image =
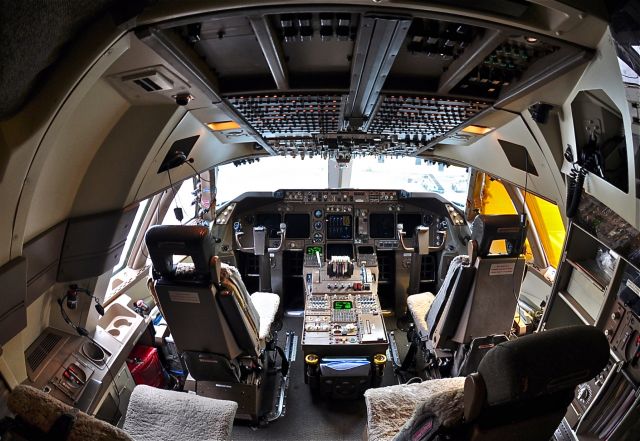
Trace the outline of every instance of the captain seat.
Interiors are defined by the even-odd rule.
[[[525,267],[525,261],[521,254],[526,236],[526,229],[518,215],[477,215],[472,225],[472,235],[468,244],[469,254],[455,257],[451,262],[441,288],[435,296],[429,292],[411,295],[407,299],[407,306],[415,325],[414,344],[423,343],[427,350],[440,354],[444,351],[454,351],[461,345],[468,345],[475,339],[497,334],[507,334],[512,326],[519,291]],[[504,241],[507,254],[491,254],[491,245],[497,241]],[[415,348],[409,354],[415,354]]]
[[[286,376],[288,362],[272,341],[271,328],[278,310],[279,298],[277,294],[260,292],[249,295],[237,269],[221,263],[213,253],[213,241],[208,229],[203,226],[163,225],[150,228],[145,237],[153,267],[152,273],[154,281],[151,287],[178,349],[191,376],[195,380],[197,393],[208,397],[236,401],[239,405],[237,418],[258,421],[260,414],[260,401],[263,379],[269,359],[266,352],[278,349],[282,358],[282,373]],[[193,263],[174,264],[174,256],[189,256]]]

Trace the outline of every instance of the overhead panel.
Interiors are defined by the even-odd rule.
[[[266,89],[274,89],[276,85],[273,79],[268,61],[264,55],[249,18],[245,16],[238,16],[221,20],[212,20],[203,22],[199,27],[192,26],[186,29],[186,38],[190,39],[196,52],[213,68],[222,89],[229,89],[242,90],[245,82]]]
[[[258,132],[268,141],[283,137],[307,137],[321,133],[334,133],[338,131],[338,126],[341,96],[337,95],[322,95],[280,94],[278,95],[266,95],[229,97],[229,101]]]
[[[385,95],[369,127],[367,132],[394,136],[401,140],[405,140],[409,144],[421,147],[433,139],[442,135],[453,129],[489,107],[489,103],[485,101],[456,99],[443,97],[414,96],[400,95]]]
[[[586,61],[592,54],[583,48],[554,39],[501,25],[492,26],[474,19],[427,13],[401,14],[395,9],[381,7],[371,8],[341,5],[310,5],[305,8],[254,8],[247,14],[210,14],[190,23],[177,25],[173,30],[208,66],[213,100],[229,106],[229,119],[236,121],[246,133],[255,138],[269,153],[283,155],[318,155],[344,160],[359,155],[411,155],[433,149],[440,144],[467,142],[472,135],[460,132],[466,125],[479,123],[495,107],[532,92],[555,75]],[[528,3],[517,0],[502,1],[505,10],[526,10]],[[173,43],[169,49],[179,48]]]
[[[467,75],[453,88],[452,93],[481,97],[487,99],[497,99],[503,89],[519,81],[533,62],[537,61],[559,49],[559,47],[531,38],[529,42],[526,37],[509,38],[489,54]]]
[[[451,65],[461,59],[470,59],[471,53],[467,49],[473,41],[480,39],[486,40],[484,29],[465,24],[441,21],[432,19],[414,19],[411,25],[404,43],[399,51],[385,84],[385,90],[404,91],[417,91],[433,93],[437,90],[439,81],[442,76],[449,74]]]
[[[348,90],[350,82],[350,61],[353,51],[355,37],[359,20],[359,14],[326,12],[309,12],[294,14],[274,14],[267,17],[279,40],[283,53],[288,73],[290,87],[294,89],[337,90]]]

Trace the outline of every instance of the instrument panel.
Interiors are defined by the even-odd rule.
[[[435,247],[443,245],[448,230],[455,226],[461,226],[462,213],[441,197],[428,193],[413,195],[405,191],[391,190],[280,190],[271,194],[257,193],[258,197],[248,197],[245,203],[241,198],[233,202],[233,214],[227,209],[223,210],[225,221],[234,223],[234,229],[245,232],[241,239],[241,246],[250,247],[252,242],[252,227],[265,226],[268,232],[269,247],[279,246],[279,223],[286,223],[286,239],[283,249],[304,250],[311,245],[328,246],[347,243],[372,245],[379,250],[392,250],[400,248],[397,231],[397,224],[403,224],[406,244],[411,247],[416,226],[430,226],[430,245]]]

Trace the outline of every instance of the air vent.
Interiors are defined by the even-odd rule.
[[[30,379],[34,380],[44,367],[46,361],[51,358],[54,351],[66,338],[65,336],[50,332],[46,332],[27,350],[26,359]]]
[[[173,89],[173,83],[171,80],[155,70],[149,70],[132,75],[122,76],[122,82],[129,82],[134,84],[145,92],[154,92]]]
[[[155,65],[131,71],[121,72],[107,78],[112,85],[128,98],[133,99],[145,99],[145,97],[149,97],[161,95],[171,97],[181,93],[186,93],[190,90],[188,84],[167,68],[161,65]]]

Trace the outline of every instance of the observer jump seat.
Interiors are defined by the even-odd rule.
[[[575,387],[595,377],[607,364],[609,357],[609,344],[603,333],[595,327],[580,325],[541,332],[499,344],[486,353],[475,373],[462,377],[430,380],[419,384],[402,385],[370,390],[365,393],[368,414],[366,435],[370,441],[394,440],[399,441],[410,440],[431,441],[446,439],[453,441],[548,441],[560,423],[574,397]],[[404,420],[389,416],[388,409],[394,409],[394,415],[404,416]]]

